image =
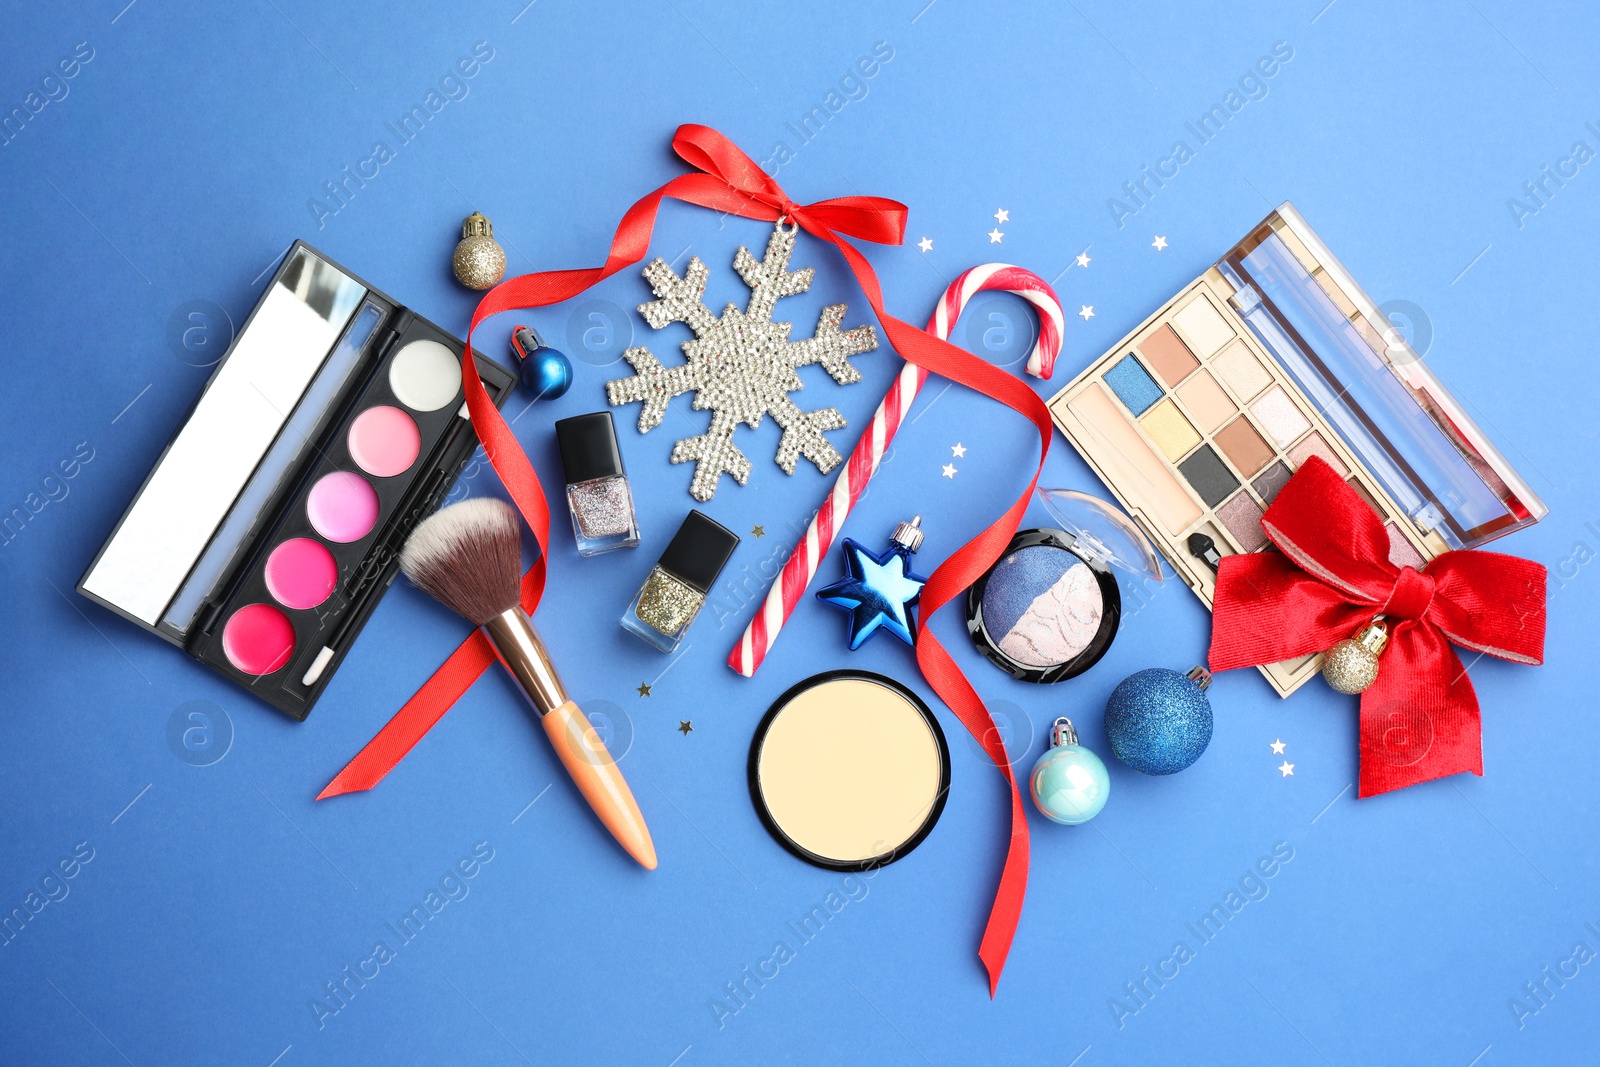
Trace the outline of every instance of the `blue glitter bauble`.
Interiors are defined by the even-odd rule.
[[[1119,684],[1108,699],[1104,721],[1113,752],[1123,763],[1147,775],[1173,774],[1190,766],[1204,753],[1212,734],[1213,716],[1209,701],[1201,687],[1184,674],[1165,668],[1153,668],[1134,673]]]
[[[573,369],[567,357],[559,351],[549,347],[537,347],[522,361],[519,368],[519,377],[524,388],[535,394],[535,399],[552,400],[561,397],[571,386],[573,379]]]

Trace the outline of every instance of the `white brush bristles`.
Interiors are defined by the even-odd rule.
[[[519,603],[521,521],[512,506],[495,498],[476,498],[449,506],[418,525],[401,551],[400,566],[411,582],[478,627]]]

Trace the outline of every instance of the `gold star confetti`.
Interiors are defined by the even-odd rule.
[[[679,732],[686,735],[694,729],[691,721],[681,720],[678,727]]]
[[[759,524],[752,527],[751,534],[754,538],[759,539],[765,535],[764,526]]]
[[[641,683],[637,688],[638,693],[641,698],[651,696],[651,685],[648,683]]]

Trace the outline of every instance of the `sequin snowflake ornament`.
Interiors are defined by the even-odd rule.
[[[746,485],[752,464],[732,439],[739,422],[755,429],[769,413],[783,430],[775,460],[790,475],[802,455],[827,474],[844,458],[823,434],[847,425],[835,407],[803,412],[788,395],[804,387],[797,369],[816,362],[841,386],[858,382],[861,376],[848,357],[876,349],[878,341],[872,325],[840,330],[846,304],[824,307],[812,338],[790,341],[792,323],[771,321],[776,300],[809,290],[814,269],[787,270],[799,227],[785,228],[780,219],[759,262],[741,245],[733,267],[753,292],[744,312],[730,302],[718,319],[703,302],[709,271],[699,257],[692,257],[682,278],[659,256],[643,272],[658,299],[638,305],[638,311],[655,330],[682,321],[694,332],[696,339],[682,343],[686,363],[666,368],[642,345],[623,352],[636,374],[606,383],[608,401],[614,406],[643,401],[638,424],[641,434],[659,425],[672,398],[694,391],[693,409],[714,412],[707,433],[677,441],[670,457],[672,463],[697,462],[689,493],[696,501],[710,501],[724,472]]]

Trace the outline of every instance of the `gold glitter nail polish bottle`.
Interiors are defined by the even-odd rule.
[[[641,587],[621,621],[624,628],[640,637],[661,651],[669,653],[676,649],[683,635],[702,607],[708,594],[739,542],[738,536],[697,510],[691,510]]]
[[[563,419],[554,424],[566,481],[566,494],[579,556],[587,557],[616,549],[638,546],[640,537],[630,488],[622,462],[611,413],[604,411]]]

